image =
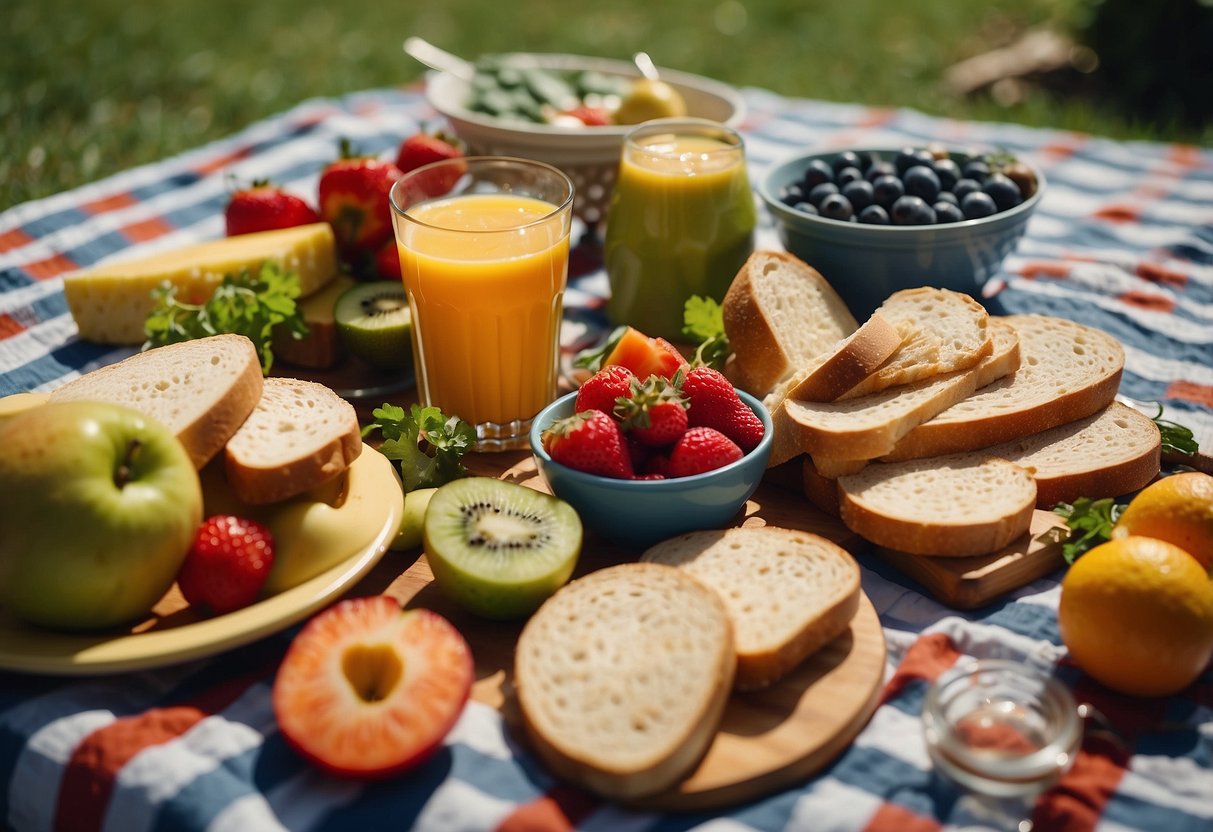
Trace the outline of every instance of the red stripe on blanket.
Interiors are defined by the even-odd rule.
[[[540,798],[519,806],[497,826],[497,832],[568,832],[601,805],[600,800],[585,792],[568,786],[558,785]]]
[[[120,229],[121,233],[132,242],[144,242],[158,238],[175,230],[173,226],[158,218],[150,218],[143,221],[125,226]]]
[[[1167,268],[1155,263],[1143,262],[1137,266],[1136,272],[1137,276],[1155,283],[1165,284],[1179,288],[1186,286],[1189,276],[1180,271]]]
[[[1184,380],[1179,380],[1168,384],[1165,397],[1184,400],[1203,407],[1213,409],[1213,386],[1200,384]]]
[[[1128,291],[1118,295],[1118,300],[1127,305],[1143,310],[1169,313],[1173,311],[1176,304],[1170,297],[1136,291]]]
[[[19,228],[14,228],[4,232],[0,232],[0,252],[4,252],[25,246],[33,242],[34,238],[27,234]]]
[[[1078,753],[1074,764],[1059,784],[1040,797],[1035,806],[1031,820],[1034,828],[1043,830],[1062,829],[1072,832],[1086,832],[1095,828],[1125,772],[1125,767],[1113,756],[1084,750]],[[1098,745],[1103,741],[1087,741],[1085,745]]]
[[[178,738],[203,719],[226,708],[252,684],[265,676],[267,668],[262,669],[229,679],[186,702],[177,705],[151,709],[137,715],[118,719],[84,738],[76,748],[65,766],[59,790],[54,827],[57,832],[101,830],[106,811],[118,774],[131,759],[144,750]]]
[[[1067,278],[1071,270],[1071,265],[1062,261],[1032,261],[1022,265],[1019,270],[1020,275],[1026,278],[1031,279],[1042,277]]]
[[[880,806],[864,827],[865,832],[933,832],[942,828],[938,821],[916,814],[905,808],[894,804],[885,803]]]
[[[30,276],[36,280],[48,279],[79,268],[78,264],[63,254],[56,254],[46,259],[25,264],[22,268]]]
[[[886,685],[881,695],[882,704],[898,696],[909,682],[916,681],[932,682],[941,674],[954,664],[961,654],[947,635],[940,633],[933,633],[921,637],[915,641],[907,651],[895,673]]]
[[[1094,218],[1103,220],[1114,223],[1118,223],[1137,222],[1140,217],[1140,208],[1123,204],[1112,204],[1098,210],[1093,214]]]
[[[25,331],[26,327],[10,315],[3,313],[0,317],[0,340],[7,339]]]
[[[105,213],[134,205],[137,201],[130,193],[122,192],[83,204],[79,207],[87,213],[94,215]]]
[[[252,147],[247,146],[238,148],[195,166],[194,172],[200,175],[205,175],[216,172],[233,163],[248,157],[252,151]]]

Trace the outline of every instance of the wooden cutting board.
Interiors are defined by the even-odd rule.
[[[712,809],[748,801],[801,781],[828,764],[859,733],[877,706],[885,671],[886,642],[875,609],[865,595],[848,631],[813,656],[773,688],[761,692],[732,695],[717,736],[696,769],[674,789],[643,801],[642,808],[666,810]],[[522,624],[487,621],[468,614],[451,604],[435,585],[423,554],[411,562],[391,552],[359,586],[359,592],[386,592],[408,605],[432,609],[450,619],[470,642],[477,666],[472,698],[500,710],[507,726],[519,742],[526,742],[511,683],[514,649]],[[837,540],[850,537],[839,523],[810,506],[799,494],[765,482],[737,520],[744,525],[775,525],[806,530]],[[545,490],[529,455],[477,455],[468,466],[476,474],[491,475]],[[636,559],[640,551],[614,547],[588,535],[575,577],[605,566]]]

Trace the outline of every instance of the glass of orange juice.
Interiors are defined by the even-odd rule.
[[[526,447],[531,419],[556,396],[559,336],[567,271],[574,187],[569,178],[554,167],[535,161],[502,157],[468,157],[437,162],[406,173],[391,189],[393,218],[403,280],[410,305],[418,394],[423,405],[435,405],[475,426],[478,450],[503,450]]]
[[[611,293],[606,312],[614,324],[631,324],[646,334],[676,340],[682,337],[684,303],[692,295],[708,296],[720,301],[753,248],[756,211],[746,169],[742,138],[735,130],[712,121],[687,117],[647,121],[627,134],[607,216],[604,255]]]

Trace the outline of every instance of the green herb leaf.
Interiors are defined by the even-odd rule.
[[[1041,542],[1063,544],[1062,551],[1064,559],[1070,564],[1087,551],[1110,539],[1112,529],[1125,507],[1111,498],[1104,498],[1094,501],[1084,497],[1076,499],[1073,504],[1059,503],[1051,511],[1065,519],[1068,529],[1057,527],[1048,530],[1037,537]]]
[[[275,327],[283,326],[297,339],[309,332],[296,303],[301,291],[297,273],[283,271],[279,263],[266,260],[255,277],[246,269],[235,275],[226,275],[210,298],[200,303],[192,303],[179,299],[177,287],[167,283],[153,291],[155,306],[145,321],[145,349],[225,333],[243,334],[252,340],[260,356],[263,374],[268,374],[273,365],[272,335]]]
[[[1157,414],[1152,418],[1159,429],[1161,437],[1161,449],[1164,454],[1171,453],[1186,455],[1194,455],[1200,450],[1192,430],[1175,422],[1163,419],[1163,406],[1159,402]]]
[[[624,325],[614,329],[601,344],[580,351],[574,358],[572,363],[574,367],[586,369],[593,373],[601,369],[605,359],[614,349],[628,329],[628,326]]]
[[[696,366],[709,366],[722,371],[730,352],[730,347],[724,327],[722,309],[719,303],[710,297],[692,296],[684,303],[684,319],[683,334],[698,344],[691,363]]]
[[[379,451],[393,461],[398,462],[405,491],[436,486],[469,475],[460,458],[475,445],[475,430],[471,425],[455,416],[446,417],[438,407],[413,404],[408,412],[401,407],[386,403],[373,411],[374,421],[363,427],[361,435],[365,438],[378,429],[383,439]]]

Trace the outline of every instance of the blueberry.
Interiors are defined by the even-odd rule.
[[[911,167],[920,162],[918,155],[918,150],[912,147],[904,147],[895,155],[893,164],[898,174],[902,174]]]
[[[934,202],[941,188],[940,179],[932,169],[922,165],[915,165],[906,170],[902,177],[906,194],[917,196],[929,204]]]
[[[974,179],[982,183],[990,174],[990,169],[988,164],[982,159],[974,159],[967,162],[962,168],[962,178]]]
[[[862,162],[858,154],[853,151],[844,151],[837,155],[833,161],[832,168],[836,177],[840,171],[846,168],[851,167],[858,169],[862,168]]]
[[[828,195],[820,202],[819,209],[821,216],[837,220],[848,221],[852,218],[854,213],[852,205],[848,199],[840,193],[833,193]]]
[[[946,202],[959,208],[960,202],[956,195],[952,191],[943,190],[936,196],[936,202]]]
[[[965,195],[961,201],[961,209],[965,219],[975,219],[990,216],[997,212],[997,206],[991,197],[982,190]]]
[[[903,183],[896,175],[884,175],[879,177],[873,182],[874,198],[876,203],[887,209],[900,197],[904,195],[905,191]]]
[[[1001,173],[992,173],[983,186],[983,191],[991,197],[999,210],[1004,211],[1014,207],[1022,201],[1021,191],[1014,181]]]
[[[879,160],[874,162],[867,170],[864,177],[870,182],[874,182],[877,177],[884,175],[889,175],[896,176],[897,172],[896,168],[891,162]]]
[[[803,184],[806,191],[810,190],[817,185],[833,181],[833,170],[830,165],[823,160],[819,159],[813,159],[810,162],[803,176]]]
[[[841,194],[849,200],[855,210],[861,211],[866,207],[874,203],[874,189],[871,183],[866,180],[863,179],[848,183],[841,188]]]
[[[934,203],[932,207],[936,215],[936,221],[939,223],[947,223],[960,222],[964,220],[964,216],[959,207],[952,202],[940,200]]]
[[[825,197],[830,195],[839,193],[839,187],[832,182],[824,182],[813,187],[808,193],[807,200],[812,204],[820,209],[821,204]]]
[[[888,225],[890,222],[889,216],[885,209],[880,206],[875,204],[871,204],[861,210],[858,216],[858,222],[868,224]]]
[[[863,175],[857,167],[850,166],[839,169],[835,175],[835,183],[841,188],[851,182],[863,179]]]
[[[962,178],[957,182],[952,191],[958,200],[962,203],[965,196],[971,193],[981,191],[981,183],[975,179],[969,178]]]
[[[961,177],[961,172],[959,167],[952,158],[937,159],[933,168],[939,179],[942,191],[951,191]]]
[[[800,202],[804,201],[806,197],[805,191],[800,183],[792,183],[783,189],[780,199],[786,205],[793,206]]]
[[[919,197],[911,195],[906,195],[901,197],[894,203],[890,213],[893,224],[898,225],[924,225],[933,224],[936,219],[935,212],[926,202]]]
[[[820,215],[817,207],[806,201],[792,206],[795,210],[812,215]]]

